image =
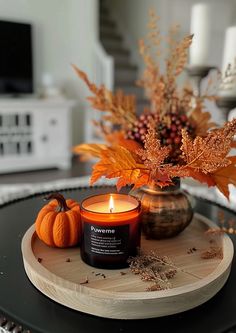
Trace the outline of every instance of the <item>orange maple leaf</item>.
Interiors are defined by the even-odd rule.
[[[129,150],[131,152],[136,153],[142,146],[137,141],[129,139],[121,138],[120,137],[119,144],[120,145],[125,148]]]
[[[135,187],[147,184],[149,176],[149,171],[143,165],[136,162],[133,155],[130,151],[123,147],[118,145],[116,146],[110,147],[105,150],[101,152],[101,160],[93,166],[93,170],[91,178],[89,183],[94,184],[100,177],[104,176],[109,179],[119,177],[117,184],[118,191],[123,185],[134,184]]]
[[[200,171],[206,174],[212,173],[221,168],[226,167],[231,163],[226,157],[229,152],[231,148],[231,143],[234,135],[236,131],[236,118],[234,120],[225,124],[223,128],[215,130],[209,132],[206,137],[202,137],[198,136],[193,140],[191,139],[186,130],[182,130],[182,144],[181,149],[183,153],[183,158],[187,163],[187,167]]]
[[[125,139],[124,132],[122,131],[115,131],[117,132],[110,133],[104,137],[111,145],[119,145],[127,149],[131,152],[136,153],[142,146],[137,141],[129,139]]]
[[[147,134],[145,136],[144,145],[144,149],[137,150],[137,153],[141,159],[145,167],[149,170],[150,174],[150,180],[154,181],[157,184],[155,185],[164,186],[171,183],[171,179],[168,173],[169,165],[165,164],[165,160],[169,155],[170,151],[169,147],[162,147],[160,141],[157,137],[156,129],[154,124],[149,127]]]
[[[144,149],[140,149],[138,150],[138,154],[142,159],[144,163],[150,170],[154,171],[163,164],[165,160],[169,155],[170,151],[169,147],[163,146],[165,147],[162,147],[160,141],[157,137],[156,129],[154,123],[153,126],[150,126],[144,140]]]
[[[211,119],[211,114],[208,112],[202,110],[202,102],[199,101],[193,111],[191,112],[190,117],[190,121],[192,121],[195,126],[194,131],[196,135],[203,136],[207,135],[208,130],[212,128],[216,127],[216,123],[212,122]]]
[[[190,177],[202,183],[206,183],[209,187],[211,186],[215,186],[216,184],[210,173],[203,173],[202,171],[195,169],[190,168],[192,167],[184,166],[174,166],[170,168],[169,173],[171,176],[172,177],[182,177],[180,178]]]
[[[213,178],[219,190],[229,199],[229,184],[234,184],[232,185],[236,186],[236,156],[231,156],[233,157],[228,157],[228,160],[232,163],[227,166],[227,167],[217,170],[212,174],[212,178]]]
[[[236,148],[236,141],[232,141],[231,144],[231,148]]]
[[[74,154],[79,155],[81,155],[81,160],[84,161],[85,161],[94,157],[96,158],[100,158],[102,151],[103,151],[107,149],[107,146],[104,144],[81,144],[74,147],[73,146],[73,150]]]
[[[120,130],[115,131],[111,128],[109,132],[105,135],[105,140],[112,145],[118,144],[120,140],[122,140],[123,139],[125,134],[124,135],[124,131]]]
[[[200,171],[194,170],[190,168],[188,169],[186,168],[188,173],[188,177],[190,177],[202,183],[205,183],[209,186],[207,187],[215,186],[216,184],[211,174],[206,174]]]

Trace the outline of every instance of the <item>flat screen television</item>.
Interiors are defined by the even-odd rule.
[[[0,94],[10,94],[12,95],[29,94],[33,93],[33,64],[32,41],[32,28],[31,24],[6,21],[0,20]]]

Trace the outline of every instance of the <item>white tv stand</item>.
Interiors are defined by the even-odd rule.
[[[74,101],[62,100],[47,100],[20,98],[14,99],[0,99],[0,173],[4,173],[56,167],[62,169],[68,169],[71,165],[71,110],[74,105]]]

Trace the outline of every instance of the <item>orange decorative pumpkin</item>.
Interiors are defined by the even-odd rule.
[[[36,232],[39,238],[45,243],[50,246],[55,247],[64,248],[74,246],[78,244],[80,240],[81,231],[80,220],[80,208],[79,203],[71,199],[66,199],[59,193],[54,193],[45,198],[47,200],[54,199],[42,208],[38,214],[35,222],[36,228]]]

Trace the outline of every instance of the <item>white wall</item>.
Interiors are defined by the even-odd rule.
[[[159,26],[162,33],[167,33],[169,27],[173,24],[181,24],[180,35],[183,36],[189,33],[190,29],[190,24],[191,8],[194,3],[203,2],[211,4],[213,16],[210,51],[209,58],[209,63],[218,67],[221,68],[222,62],[224,36],[225,34],[225,29],[229,26],[236,23],[236,0],[172,0],[108,0],[107,3],[112,15],[118,23],[120,31],[126,36],[126,43],[132,51],[132,59],[138,66],[141,74],[143,66],[143,61],[138,52],[138,40],[146,35],[147,30],[148,14],[149,9],[152,7],[160,18],[160,24]],[[216,121],[221,121],[221,115],[218,109],[211,105],[210,106],[213,117]]]
[[[33,24],[34,48],[35,83],[36,89],[39,87],[43,73],[49,73],[53,78],[55,82],[58,86],[66,91],[68,97],[75,98],[78,100],[78,107],[74,114],[73,144],[77,143],[82,140],[82,135],[83,127],[81,123],[86,105],[86,101],[87,91],[84,86],[76,76],[70,65],[72,62],[92,76],[93,72],[93,46],[97,36],[97,0],[0,0],[0,18],[18,21],[25,21]]]

